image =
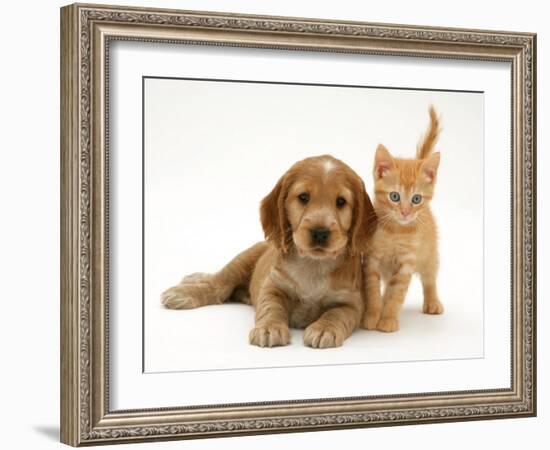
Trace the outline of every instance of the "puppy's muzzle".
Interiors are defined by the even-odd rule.
[[[315,228],[310,230],[312,245],[317,246],[326,246],[328,242],[330,235],[330,230],[326,228]]]

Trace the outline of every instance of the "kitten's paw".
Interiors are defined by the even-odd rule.
[[[267,325],[258,325],[251,330],[249,334],[249,343],[261,347],[267,347],[284,346],[290,344],[290,334],[289,327],[284,324],[271,324]]]
[[[423,313],[428,314],[442,314],[444,311],[444,307],[442,303],[438,300],[430,302],[425,302],[423,306]]]
[[[381,318],[378,322],[376,328],[377,330],[385,332],[394,332],[398,330],[399,330],[399,323],[398,319],[392,318]]]
[[[304,332],[303,341],[305,345],[314,348],[327,348],[338,347],[342,345],[346,337],[344,332],[337,327],[321,323],[314,322],[314,323],[307,327]]]
[[[361,327],[368,330],[375,330],[380,319],[380,313],[368,313],[364,315],[362,322]]]

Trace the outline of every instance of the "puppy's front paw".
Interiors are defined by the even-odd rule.
[[[380,312],[367,312],[364,316],[361,324],[362,328],[369,330],[375,330],[379,321],[380,317]]]
[[[269,324],[265,325],[257,325],[249,332],[249,340],[250,344],[262,347],[267,347],[284,346],[290,344],[290,334],[289,327],[285,324]]]
[[[378,322],[376,329],[380,331],[387,332],[394,332],[398,330],[399,328],[399,323],[398,319],[389,317],[390,318],[381,318]]]
[[[338,347],[342,345],[346,337],[344,332],[343,332],[335,326],[315,322],[305,329],[303,340],[305,345],[314,348],[325,348]]]
[[[442,314],[444,311],[444,307],[442,303],[438,300],[434,300],[434,301],[427,302],[425,301],[423,305],[423,313],[428,314]]]

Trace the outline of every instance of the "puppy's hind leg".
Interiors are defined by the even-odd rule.
[[[230,299],[235,289],[249,284],[252,273],[258,260],[267,249],[268,243],[260,242],[239,254],[218,272],[213,274],[195,273],[184,277],[181,282],[162,293],[160,302],[168,309],[190,309],[207,305],[223,303]]]

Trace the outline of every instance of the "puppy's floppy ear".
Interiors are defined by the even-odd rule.
[[[279,180],[273,189],[262,201],[260,207],[260,217],[266,240],[274,244],[280,250],[284,253],[288,252],[292,239],[289,223],[286,214],[285,205],[284,205],[288,189],[288,174],[284,174]]]
[[[351,228],[350,245],[350,250],[352,254],[358,254],[362,252],[366,252],[373,234],[376,228],[377,221],[377,217],[369,196],[366,191],[364,183],[360,178],[354,183],[355,189],[356,204],[353,213],[353,219]]]

